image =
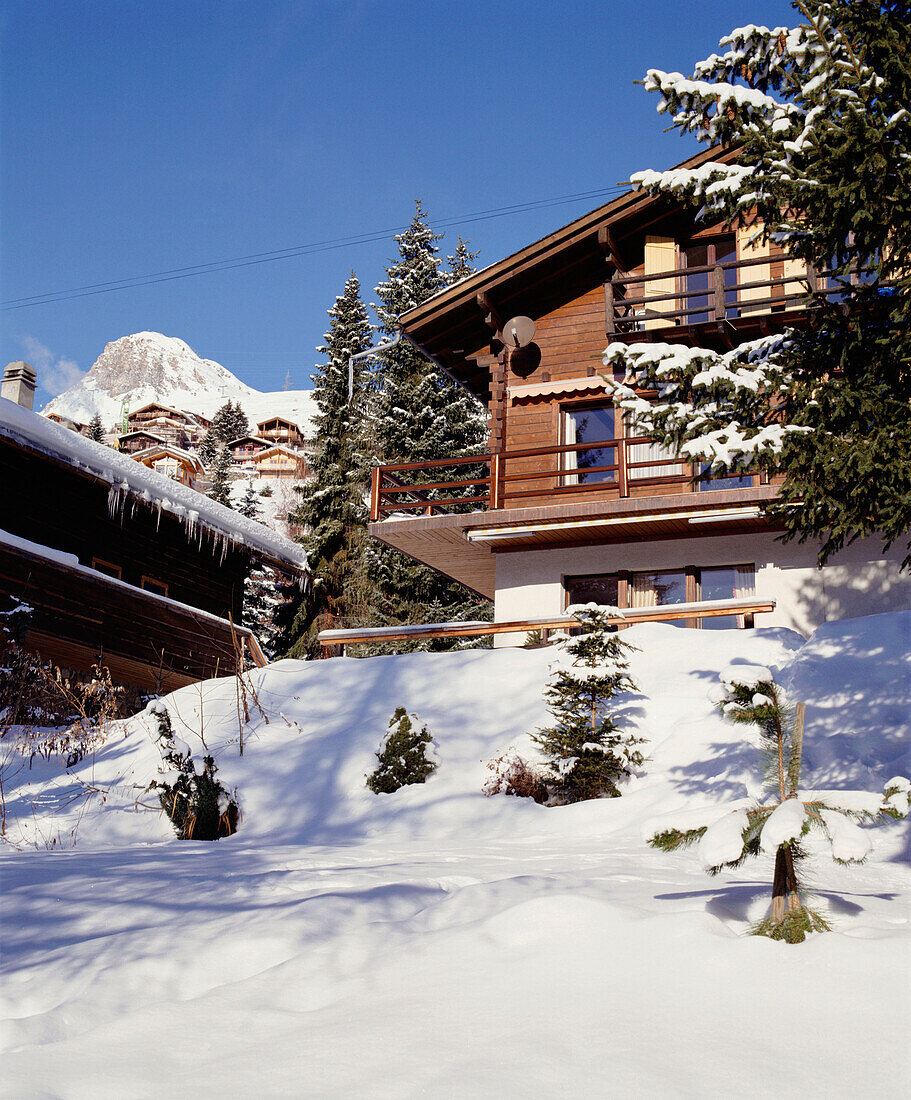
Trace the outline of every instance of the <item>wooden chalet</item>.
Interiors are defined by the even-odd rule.
[[[911,606],[911,579],[899,572],[899,554],[883,555],[876,541],[857,542],[818,571],[815,545],[783,544],[761,508],[777,491],[763,476],[697,480],[700,470],[635,432],[607,394],[601,355],[610,342],[664,342],[723,349],[806,321],[814,293],[837,294],[824,275],[787,258],[774,246],[754,243],[755,227],[707,226],[672,199],[631,191],[438,294],[400,317],[402,335],[485,404],[491,418],[488,451],[484,456],[382,466],[373,471],[370,534],[493,599],[497,623],[557,620],[569,604],[592,601],[630,610],[733,600],[739,613],[681,619],[692,626],[743,626],[752,622],[742,605],[751,598],[776,610],[762,622],[807,632],[826,620]],[[505,330],[517,316],[534,321],[534,341],[518,348]],[[714,149],[688,160],[681,168],[731,156]]]
[[[201,462],[195,454],[163,443],[132,454],[133,459],[162,475],[194,489],[205,471]]]
[[[0,606],[18,599],[34,608],[26,643],[56,664],[85,671],[98,659],[110,668],[113,679],[147,690],[167,691],[201,678],[234,671],[239,646],[263,663],[256,639],[240,623],[245,576],[256,561],[263,561],[293,577],[303,578],[305,560],[300,546],[123,454],[89,440],[11,402],[0,399]]]
[[[226,445],[232,456],[232,460],[235,465],[249,465],[255,456],[270,447],[270,443],[266,440],[255,436],[248,435],[231,441]]]
[[[168,446],[168,442],[163,436],[144,429],[121,434],[117,438],[118,449],[123,453],[134,455],[154,447]]]
[[[128,421],[130,432],[144,430],[167,442],[184,448],[198,445],[207,425],[199,417],[187,412],[170,408],[158,403],[150,403],[129,414]]]
[[[304,454],[291,448],[279,445],[274,445],[258,452],[252,459],[258,477],[303,481],[309,475]]]
[[[274,416],[257,423],[257,435],[271,443],[293,447],[302,447],[305,441],[304,436],[298,424],[280,416]]]

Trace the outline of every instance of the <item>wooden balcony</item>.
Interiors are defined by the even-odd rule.
[[[722,344],[730,348],[757,330],[765,334],[798,320],[824,300],[841,300],[850,290],[850,286],[864,280],[865,273],[858,269],[846,279],[781,256],[761,256],[753,258],[646,274],[617,272],[605,286],[605,321],[607,338],[631,343],[657,339],[688,340]]]
[[[371,521],[375,523],[394,515],[434,516],[579,501],[610,500],[697,493],[731,487],[731,479],[694,481],[698,470],[690,463],[671,457],[643,456],[640,451],[653,445],[647,437],[627,437],[548,447],[516,450],[478,456],[379,466],[372,470]],[[749,478],[736,488],[751,488],[755,479]],[[452,472],[463,473],[461,477],[452,477]]]

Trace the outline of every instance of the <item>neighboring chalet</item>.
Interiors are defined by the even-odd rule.
[[[123,453],[133,456],[152,447],[169,445],[165,437],[143,429],[129,432],[118,436],[118,449]]]
[[[601,355],[608,342],[658,341],[723,349],[804,321],[812,304],[807,290],[837,293],[823,275],[783,256],[776,246],[752,243],[755,228],[707,226],[673,201],[632,190],[524,249],[443,291],[399,318],[404,336],[488,407],[490,415],[489,453],[482,457],[382,467],[374,471],[370,534],[494,600],[496,623],[561,617],[569,604],[589,601],[637,610],[710,601],[775,601],[760,623],[809,632],[823,621],[911,607],[911,578],[899,572],[900,550],[884,555],[877,540],[858,541],[817,569],[815,544],[782,543],[761,509],[777,492],[763,475],[693,481],[699,470],[647,439],[636,437],[605,391]],[[536,330],[530,345],[506,350],[504,328],[516,317],[532,318]],[[704,628],[750,625],[751,615],[680,620]],[[714,150],[690,159],[683,168],[730,155]]]
[[[285,445],[292,448],[302,448],[305,444],[305,438],[299,426],[295,423],[281,416],[274,416],[257,423],[257,435],[271,443]]]
[[[0,607],[7,607],[13,598],[35,609],[25,643],[58,665],[85,671],[97,660],[108,666],[115,680],[149,690],[167,691],[192,681],[235,670],[238,646],[263,662],[255,638],[240,626],[244,579],[259,560],[301,580],[306,560],[298,545],[119,452],[78,435],[10,401],[0,399]]]
[[[226,445],[232,456],[233,465],[250,466],[254,457],[271,446],[267,440],[254,436],[248,435],[231,441]]]
[[[159,439],[183,448],[198,446],[210,421],[200,416],[168,407],[158,403],[151,403],[127,415],[130,434],[142,430],[153,434]]]
[[[194,453],[166,444],[150,446],[146,449],[131,454],[132,458],[158,473],[192,489],[196,488],[197,482],[205,473],[202,463]]]
[[[309,475],[305,456],[302,452],[280,445],[274,445],[260,451],[251,459],[258,477],[302,481],[306,480]]]

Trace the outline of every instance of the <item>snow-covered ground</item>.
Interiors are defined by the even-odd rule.
[[[488,760],[512,744],[531,755],[527,733],[546,720],[541,691],[553,651],[498,650],[307,663],[279,661],[252,678],[268,722],[255,708],[240,758],[235,685],[226,679],[186,688],[165,699],[178,734],[198,752],[202,732],[226,782],[237,787],[245,819],[237,836],[214,843],[177,841],[159,813],[134,804],[158,766],[148,714],[119,727],[101,751],[67,773],[42,762],[5,777],[9,838],[21,848],[3,854],[3,1096],[89,1098],[183,1095],[359,1097],[596,1095],[650,1097],[870,1096],[901,1091],[908,1075],[911,859],[907,821],[872,829],[875,851],[865,867],[840,867],[821,854],[813,865],[814,886],[836,929],[795,947],[743,934],[769,905],[771,858],[714,879],[703,874],[695,852],[665,854],[644,846],[643,831],[663,814],[760,792],[754,752],[706,699],[731,661],[769,666],[808,706],[805,781],[809,787],[880,787],[907,769],[911,719],[911,614],[897,613],[824,626],[808,642],[785,630],[695,632],[653,623],[628,630],[639,696],[628,699],[628,718],[649,740],[650,763],[619,798],[557,808],[481,793]],[[389,716],[398,704],[418,713],[435,737],[440,765],[427,784],[376,797],[363,784]]]

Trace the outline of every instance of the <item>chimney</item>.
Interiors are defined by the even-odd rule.
[[[2,382],[0,386],[0,397],[5,398],[27,409],[32,410],[37,378],[34,368],[26,362],[18,361],[9,363],[4,370]]]

